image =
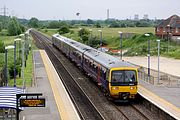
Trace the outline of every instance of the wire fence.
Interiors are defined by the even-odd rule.
[[[138,69],[139,73],[139,79],[143,80],[144,81],[154,85],[158,85],[170,87],[180,87],[180,77],[172,75],[162,72],[160,72],[160,78],[158,83],[158,71],[156,70],[152,70],[152,68],[150,72],[151,74],[149,78],[148,79],[148,75],[147,73],[148,69],[143,67],[141,67]]]

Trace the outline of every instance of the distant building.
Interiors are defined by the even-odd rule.
[[[139,20],[139,15],[137,14],[134,15],[134,20],[137,20],[135,21]]]
[[[163,21],[158,25],[156,26],[155,30],[155,34],[160,37],[164,38],[168,38],[166,37],[168,36],[172,38],[176,38],[175,39],[179,36],[180,36],[180,17],[176,15],[174,15],[172,16],[167,19]]]
[[[148,14],[144,14],[143,18],[144,20],[148,20],[149,18],[148,19]]]
[[[109,9],[107,9],[107,21],[109,18]]]

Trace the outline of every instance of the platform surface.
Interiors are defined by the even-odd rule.
[[[173,117],[179,120],[180,120],[180,88],[170,88],[163,86],[156,86],[149,83],[145,82],[141,80],[139,80],[139,82],[138,93],[149,101],[150,101],[159,108],[161,109]]]
[[[34,73],[34,86],[27,89],[29,93],[35,92],[42,93],[46,100],[46,107],[42,108],[25,108],[25,109],[21,114],[21,119],[30,120],[71,120],[80,120],[80,119],[75,108],[64,87],[54,68],[45,51],[43,50],[38,51],[38,50],[33,52]]]

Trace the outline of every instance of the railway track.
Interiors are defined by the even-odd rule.
[[[132,104],[131,104],[127,106],[117,105],[115,105],[116,109],[123,114],[124,118],[125,119],[130,120],[134,120],[132,119],[138,118],[138,120],[151,120],[147,117],[138,109]]]
[[[37,43],[35,44],[41,44],[37,46],[41,49],[45,49],[49,57],[54,65],[56,70],[63,82],[65,86],[65,87],[70,95],[71,98],[81,118],[81,119],[86,120],[88,119],[93,120],[93,119],[100,120],[104,120],[103,116],[100,113],[95,106],[89,99],[83,91],[81,87],[77,84],[70,73],[63,65],[60,60],[54,53],[51,49],[52,46],[49,46],[48,43],[52,41],[46,40],[48,38],[42,36],[41,34],[36,32],[32,32],[32,34],[33,38],[37,40]]]
[[[88,92],[91,91],[92,91],[92,88],[88,88],[89,84],[91,84],[92,83],[88,83],[88,85],[86,85],[89,81],[87,80],[88,78],[82,76],[82,72],[78,72],[77,68],[74,68],[74,67],[73,63],[69,62],[69,60],[64,56],[56,49],[50,45],[51,46],[47,45],[50,47],[51,51],[55,53],[56,60],[57,58],[58,60],[59,61],[53,64],[56,66],[58,66],[58,64],[56,65],[55,64],[59,62],[60,59],[63,65],[64,65],[64,69],[70,73],[72,73],[68,75],[68,74],[65,76],[69,76],[73,78],[76,83],[75,85],[77,85],[81,90],[82,91],[89,91],[87,92],[83,92],[87,98],[87,94],[90,96],[90,98],[92,102],[89,102],[94,106],[98,106],[98,110],[99,108],[101,112],[102,115],[103,113],[104,118],[102,117],[103,119],[107,119],[128,120],[136,120],[134,119],[141,120],[149,120],[149,118],[132,105],[118,105],[108,101],[104,98],[106,100],[98,100],[102,102],[101,103],[96,100],[92,99],[95,94],[97,94],[97,92],[96,90],[96,93],[91,92],[93,93],[90,95]],[[48,54],[51,60],[54,60],[51,57],[52,53],[49,54],[45,47],[42,44],[42,40],[46,41],[46,45],[52,42],[51,41],[48,37],[47,37],[39,33],[35,33],[39,35],[35,36],[34,37],[39,40],[37,40],[37,44],[39,41],[40,45],[38,45],[41,49],[45,49]],[[72,87],[74,86],[64,83],[67,89],[69,89],[68,87],[68,86]],[[111,107],[110,109],[106,109],[106,104],[107,104]],[[61,67],[58,67],[56,69],[59,74],[58,69],[61,69]],[[74,102],[76,106],[78,106],[78,103]],[[82,119],[88,119],[89,117],[88,118],[87,116]],[[93,85],[94,86],[95,86],[94,88],[98,89],[97,86]],[[74,100],[72,101],[75,101],[73,97],[70,97]],[[84,104],[84,106],[89,106],[86,104]],[[84,114],[84,110],[83,113],[80,112],[80,114]],[[102,99],[103,95],[102,95],[100,99]],[[76,108],[78,109],[82,109],[78,107]],[[42,37],[37,37],[39,36],[44,36]],[[60,76],[62,79],[61,73]],[[98,93],[98,94],[102,94],[103,93]],[[88,113],[90,112],[92,111],[88,111]],[[81,101],[80,99],[77,100]],[[85,80],[86,82],[86,83],[84,82]],[[98,117],[94,118],[97,119],[97,118]],[[84,87],[79,87],[82,86]],[[71,90],[67,90],[69,91]],[[102,116],[101,114],[100,116]],[[89,110],[89,107],[88,108]],[[96,109],[97,111],[97,108]]]

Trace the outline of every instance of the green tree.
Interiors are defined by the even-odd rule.
[[[16,18],[14,17],[12,17],[9,22],[7,32],[8,30],[8,34],[11,36],[17,35],[21,34],[22,31],[21,30],[20,25]]]
[[[89,19],[87,19],[87,24],[94,24],[93,20]]]
[[[119,25],[116,21],[112,21],[112,22],[109,27],[114,28],[120,27],[119,26]]]
[[[54,28],[52,29],[56,28],[59,28],[60,26],[60,22],[56,21],[53,21],[49,23],[48,28]]]
[[[101,26],[99,22],[98,21],[95,25],[96,28],[101,28]]]
[[[0,33],[2,30],[2,25],[3,25],[1,21],[0,23]]]
[[[39,20],[37,18],[33,17],[29,20],[28,26],[29,24],[30,27],[37,28],[39,27]]]
[[[63,34],[71,32],[70,31],[70,30],[68,26],[61,26],[59,30],[58,29],[59,34]]]
[[[90,34],[88,30],[84,28],[82,28],[82,29],[78,31],[78,34],[81,39],[82,39],[83,43],[86,43],[84,42],[88,41],[89,35]]]
[[[25,27],[24,26],[20,24],[20,28],[22,32],[25,32]]]

